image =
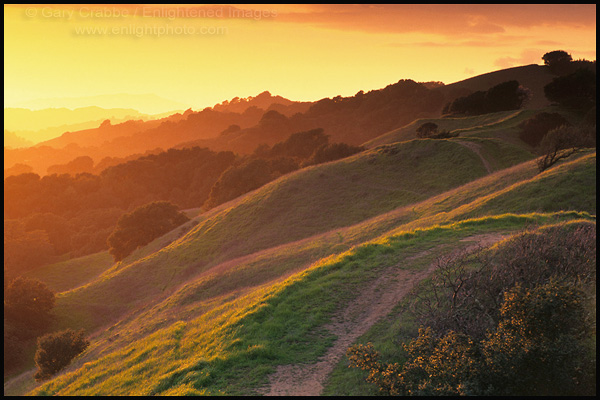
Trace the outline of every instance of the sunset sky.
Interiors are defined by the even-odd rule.
[[[124,93],[131,94],[151,93],[199,109],[235,97],[253,96],[266,90],[293,100],[315,100],[326,97],[355,95],[356,91],[378,89],[402,79],[451,83],[476,75],[507,67],[542,62],[541,57],[545,52],[561,49],[569,52],[574,58],[596,59],[596,5],[227,5],[196,6],[120,5],[16,6],[4,5],[4,107],[13,107],[35,99],[62,98]],[[131,108],[144,109],[144,104],[132,104]],[[58,100],[52,105],[62,106]]]

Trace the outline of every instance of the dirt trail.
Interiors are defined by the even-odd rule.
[[[481,153],[481,146],[477,144],[472,142],[467,142],[457,141],[455,142],[471,150],[479,156],[483,163],[488,173],[492,173],[493,171],[487,159],[485,159]]]
[[[319,361],[313,364],[281,365],[269,379],[269,385],[258,392],[262,394],[272,396],[315,396],[321,394],[325,381],[333,369],[345,354],[347,349],[362,335],[368,331],[376,322],[388,315],[403,297],[420,281],[428,276],[436,268],[433,262],[427,269],[419,271],[400,269],[397,265],[387,268],[378,278],[359,293],[354,301],[349,304],[347,308],[340,312],[326,328],[333,334],[337,336],[335,343]],[[475,242],[469,248],[474,248],[480,246],[489,246],[505,237],[496,233],[469,237],[462,240]],[[419,258],[427,255],[436,249],[429,249],[410,258]]]

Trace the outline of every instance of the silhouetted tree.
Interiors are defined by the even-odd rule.
[[[587,69],[580,69],[569,75],[558,77],[544,87],[545,96],[551,101],[566,107],[572,108],[584,111],[588,111],[596,102],[596,73]]]
[[[120,261],[132,252],[139,247],[147,244],[156,238],[166,233],[189,220],[186,215],[178,211],[176,206],[168,202],[163,201],[161,202],[154,202],[141,206],[129,213],[125,214],[119,218],[116,228],[107,240],[109,247],[109,253],[114,256],[115,261]]]
[[[37,381],[45,380],[61,370],[69,364],[73,358],[85,350],[89,345],[89,341],[85,338],[83,330],[76,332],[70,329],[64,331],[52,333],[39,338],[37,342],[38,348],[34,357],[38,370],[34,376]]]
[[[560,74],[564,73],[568,71],[568,67],[572,60],[572,56],[565,51],[561,50],[558,50],[546,53],[542,57],[544,64],[548,66],[551,72],[555,74]]]

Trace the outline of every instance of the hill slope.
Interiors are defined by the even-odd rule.
[[[316,167],[288,176],[202,216],[194,229],[162,250],[125,265],[117,265],[92,283],[61,295],[58,307],[66,325],[98,326],[125,310],[115,306],[120,302],[133,301],[138,310],[107,330],[100,331],[93,346],[69,370],[75,370],[86,360],[94,360],[102,354],[112,354],[92,362],[76,373],[44,387],[44,393],[121,393],[158,394],[195,392],[204,385],[210,387],[206,393],[216,393],[227,386],[232,394],[264,383],[269,365],[312,359],[323,353],[333,338],[329,334],[308,349],[306,343],[313,343],[315,329],[326,325],[327,317],[361,286],[377,276],[378,267],[389,265],[389,261],[442,244],[461,243],[456,239],[477,234],[517,229],[532,222],[547,223],[559,218],[577,218],[587,214],[555,214],[507,215],[450,226],[440,240],[438,224],[489,213],[545,211],[559,210],[563,203],[552,202],[552,195],[563,196],[568,192],[573,209],[595,213],[595,205],[585,201],[595,192],[595,153],[565,162],[537,176],[534,163],[529,162],[488,175],[478,155],[468,148],[452,141],[419,140],[374,149],[345,160]],[[272,283],[306,267],[321,257],[346,251],[349,247],[385,235],[377,243],[396,242],[384,231],[391,230],[397,237],[412,238],[403,233],[420,226],[427,227],[429,237],[407,253],[396,253],[398,249],[374,251],[377,257],[361,270],[352,254],[371,257],[370,245],[351,250],[342,270],[324,278],[335,290],[314,287],[308,282],[302,283],[309,291],[302,301],[315,297],[328,311],[292,335],[293,339],[288,345],[282,330],[291,332],[274,322],[275,333],[266,333],[268,346],[257,344],[245,345],[264,321],[255,326],[242,342],[225,340],[255,318],[252,310],[262,310],[265,299],[278,298],[290,282],[303,282],[308,275],[301,272],[282,285]],[[406,193],[400,188],[413,186],[423,177],[402,175],[413,163],[437,178],[421,193]],[[224,370],[245,365],[248,357],[259,364],[261,372],[235,385]],[[198,372],[213,368],[226,377],[205,381]],[[333,187],[341,194],[339,202],[326,195],[320,201],[318,194]],[[436,150],[450,158],[438,163],[427,158],[428,153]],[[281,345],[294,347],[294,356],[271,353]],[[309,204],[329,205],[328,212],[315,215]],[[336,262],[325,261],[314,264],[311,270],[318,270],[324,265],[337,271]],[[449,164],[459,181],[445,182]],[[167,354],[169,361],[159,368],[152,360]],[[290,233],[289,240],[298,234],[296,242],[282,243],[281,232]],[[340,294],[329,301],[317,295],[323,291]],[[378,194],[366,199],[361,183]],[[123,293],[147,293],[147,302]],[[371,213],[362,211],[361,204],[377,204]],[[466,184],[446,192],[442,186],[460,185],[463,174]],[[310,226],[319,215],[325,218],[322,226]],[[270,213],[268,205],[283,203],[276,213]],[[143,386],[147,379],[162,383],[150,388]],[[348,176],[350,170],[358,175],[354,186]],[[85,312],[74,312],[95,298]],[[114,302],[113,309],[102,308],[108,299]],[[579,170],[580,179],[568,179],[571,173]],[[271,341],[283,335],[285,343]],[[461,174],[461,164],[471,172]],[[151,252],[142,250],[135,258]],[[523,194],[530,203],[521,202]],[[198,345],[205,349],[197,355]],[[275,238],[265,234],[273,230]],[[480,139],[483,144],[494,140]],[[301,192],[312,186],[314,191]],[[238,234],[238,242],[230,238]],[[218,337],[229,345],[220,344]],[[282,212],[284,217],[274,220]]]

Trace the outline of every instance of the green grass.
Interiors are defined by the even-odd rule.
[[[86,360],[85,354],[70,367],[69,372],[40,387],[33,394],[86,395],[97,394],[108,395],[131,394],[145,395],[162,394],[251,394],[253,390],[266,383],[266,378],[276,365],[315,361],[335,339],[323,329],[335,311],[351,300],[356,293],[383,268],[405,260],[400,268],[411,268],[408,257],[431,247],[431,243],[461,246],[460,239],[475,233],[496,232],[500,230],[518,230],[531,223],[542,223],[553,220],[553,215],[491,217],[485,221],[469,221],[406,232],[359,246],[345,253],[319,261],[306,270],[295,274],[282,282],[264,285],[219,307],[190,320],[177,322],[108,355],[90,361]]]
[[[56,309],[63,327],[75,325],[79,320],[85,329],[92,330],[122,314],[137,309],[149,300],[165,295],[189,278],[223,262],[353,224],[404,205],[424,200],[431,196],[481,177],[486,173],[478,156],[470,150],[450,141],[418,140],[379,148],[339,161],[305,169],[281,178],[249,194],[198,217],[197,225],[181,237],[176,230],[138,250],[122,262],[115,265],[95,280],[75,289],[60,294]],[[82,320],[84,313],[90,316]]]
[[[75,288],[91,281],[99,276],[113,265],[113,257],[106,251],[93,254],[60,262],[44,266],[31,271],[26,272],[23,276],[33,279],[37,279],[47,284],[50,289],[55,292],[61,292]]]
[[[547,224],[579,218],[595,219],[595,153],[587,152],[570,158],[539,175],[533,160],[511,166],[532,156],[499,140],[465,136],[450,140],[416,140],[378,147],[347,159],[316,166],[291,174],[196,218],[187,225],[160,238],[110,268],[100,256],[66,262],[58,271],[46,270],[46,279],[55,279],[63,291],[58,297],[56,329],[85,327],[92,336],[92,345],[67,371],[41,388],[38,394],[247,394],[261,385],[276,365],[316,360],[333,340],[321,329],[331,315],[392,261],[440,245],[461,246],[460,239],[472,234],[516,230],[531,224]],[[472,141],[497,172],[488,175],[477,154],[454,141]],[[58,283],[59,271],[81,273]],[[424,267],[421,259],[404,265],[416,269]],[[35,388],[31,382],[12,393],[24,394],[23,387]]]
[[[401,345],[416,337],[419,326],[410,310],[410,305],[413,301],[416,293],[423,295],[424,284],[430,279],[426,279],[412,291],[410,295],[405,297],[388,315],[376,324],[355,342],[365,344],[369,342],[373,344],[383,362],[404,362],[406,355]],[[349,368],[348,358],[342,358],[330,375],[324,387],[323,395],[361,396],[380,395],[379,391],[375,385],[366,382],[366,372],[355,368]],[[544,229],[548,227],[554,227],[558,225],[566,234],[577,227],[590,224],[596,225],[595,221],[574,219],[560,225],[552,223],[534,229]],[[482,222],[489,220],[483,217]],[[595,309],[595,304],[590,305]],[[473,224],[468,221],[468,225]]]
[[[520,215],[507,215],[491,218],[485,215],[491,211],[486,208],[490,200],[498,196],[509,199],[524,212],[537,211],[535,196],[550,196],[568,189],[581,194],[580,199],[574,195],[571,202],[584,202],[589,195],[579,186],[582,182],[563,179],[538,188],[538,180],[547,175],[558,177],[567,176],[584,165],[588,174],[595,175],[595,154],[588,154],[565,162],[555,167],[558,171],[549,170],[547,174],[538,174],[534,162],[529,162],[501,171],[415,204],[397,209],[348,227],[342,228],[231,260],[221,264],[181,286],[155,297],[152,302],[141,303],[135,313],[128,314],[114,325],[106,327],[94,335],[93,346],[88,352],[91,360],[100,355],[117,351],[181,320],[189,320],[218,308],[243,296],[247,296],[259,287],[304,269],[318,259],[346,251],[355,245],[381,237],[419,228],[446,224],[465,219],[468,215],[482,218],[472,220],[463,226],[472,225],[473,234],[484,228],[490,221],[496,221],[493,226],[511,229],[511,224],[530,224],[541,218],[550,223],[558,218],[563,219],[585,217],[594,219],[586,213],[558,213],[548,217],[540,214]],[[96,303],[78,303],[67,297],[59,297],[57,311],[61,328],[71,326],[75,328],[96,326],[100,323],[95,318],[99,315],[106,320],[111,318],[110,314],[100,315],[106,310],[101,292]],[[522,193],[514,188],[525,187],[533,184],[537,190],[528,199],[534,209],[525,209],[520,204]],[[108,272],[105,277],[105,285],[111,285],[111,276]],[[511,211],[509,206],[503,205],[503,211]],[[164,265],[172,270],[176,265]],[[127,286],[119,289],[126,291],[131,287]],[[118,268],[110,273],[118,274]],[[159,242],[155,248],[163,247]]]

